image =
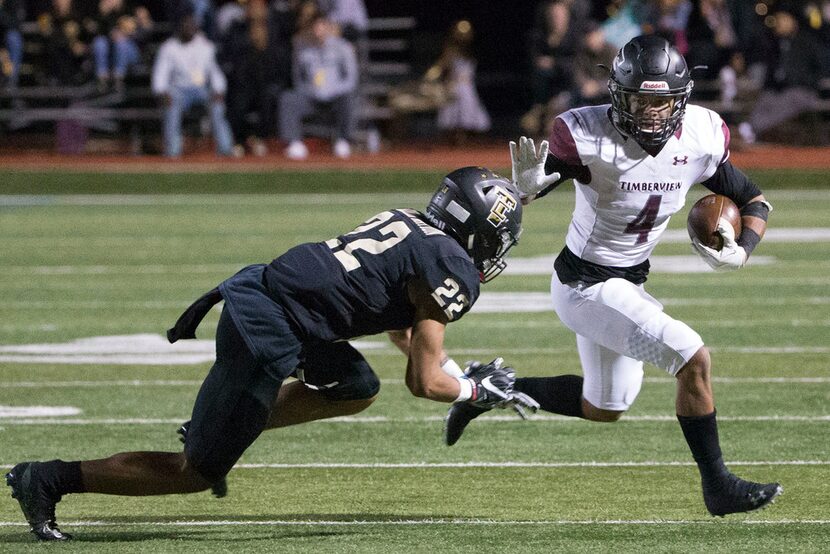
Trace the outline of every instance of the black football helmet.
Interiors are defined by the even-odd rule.
[[[622,47],[613,61],[608,87],[612,98],[611,120],[618,131],[645,147],[662,147],[681,124],[693,84],[687,64],[682,55],[664,38],[652,35],[637,36]]]
[[[499,274],[507,266],[503,259],[511,247],[517,243],[521,230],[522,208],[519,192],[509,180],[481,167],[465,167],[456,170],[447,175],[427,206],[425,214],[430,223],[456,239],[471,257],[480,274],[480,282],[487,282]]]

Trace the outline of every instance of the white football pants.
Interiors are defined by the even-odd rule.
[[[615,278],[587,287],[583,284],[563,285],[554,272],[551,284],[553,304],[560,320],[577,335],[577,345],[584,375],[583,396],[591,404],[600,409],[624,411],[630,407],[639,393],[643,377],[643,362],[647,361],[674,376],[703,345],[701,337],[687,325],[664,314],[662,305],[640,286],[620,278]]]

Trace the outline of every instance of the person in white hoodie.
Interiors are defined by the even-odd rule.
[[[215,45],[199,31],[192,11],[183,11],[178,19],[175,34],[163,43],[159,50],[154,64],[152,78],[152,89],[164,107],[163,130],[165,155],[169,157],[179,157],[182,151],[182,139],[181,126],[184,113],[195,105],[203,104],[208,108],[218,156],[227,156],[232,153],[233,141],[230,127],[225,114],[225,94],[227,87],[226,78],[217,64]]]

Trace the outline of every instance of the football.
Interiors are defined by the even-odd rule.
[[[718,222],[721,217],[727,219],[734,229],[736,238],[740,235],[742,226],[740,211],[732,200],[722,195],[710,194],[697,201],[692,207],[687,218],[687,228],[690,238],[696,239],[705,245],[716,250],[721,250],[723,243],[721,236],[716,232]]]

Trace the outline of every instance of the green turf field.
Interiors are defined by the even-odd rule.
[[[768,236],[748,268],[733,274],[664,271],[694,262],[685,234],[685,211],[674,218],[665,242],[657,248],[649,289],[670,314],[694,326],[712,349],[723,452],[737,474],[751,479],[781,481],[786,493],[767,511],[718,519],[709,518],[702,503],[698,477],[674,416],[672,378],[648,365],[642,392],[627,417],[617,424],[588,423],[541,414],[526,423],[499,412],[476,421],[452,449],[441,444],[441,422],[446,406],[410,396],[403,382],[405,360],[381,337],[367,337],[358,343],[382,379],[381,395],[372,407],[357,416],[268,432],[247,452],[229,478],[230,494],[222,500],[202,494],[149,498],[123,498],[94,495],[67,496],[58,506],[59,523],[77,539],[58,548],[65,551],[108,552],[830,552],[830,189],[830,173],[754,173],[774,207]],[[176,426],[187,418],[201,378],[208,369],[217,312],[200,327],[199,340],[172,349],[159,338],[191,300],[246,264],[268,261],[295,242],[326,239],[389,207],[424,207],[438,173],[370,173],[245,175],[108,175],[7,173],[0,176],[0,465],[4,471],[19,460],[100,458],[121,450],[177,450]],[[526,275],[506,274],[485,286],[479,306],[448,330],[448,348],[458,361],[503,356],[522,376],[579,372],[573,336],[546,307],[551,261],[532,260],[561,250],[574,193],[567,186],[526,209],[523,241],[510,253],[515,265],[534,266]],[[0,552],[38,552],[15,502],[4,493],[0,498]],[[696,187],[686,207],[706,190]]]

